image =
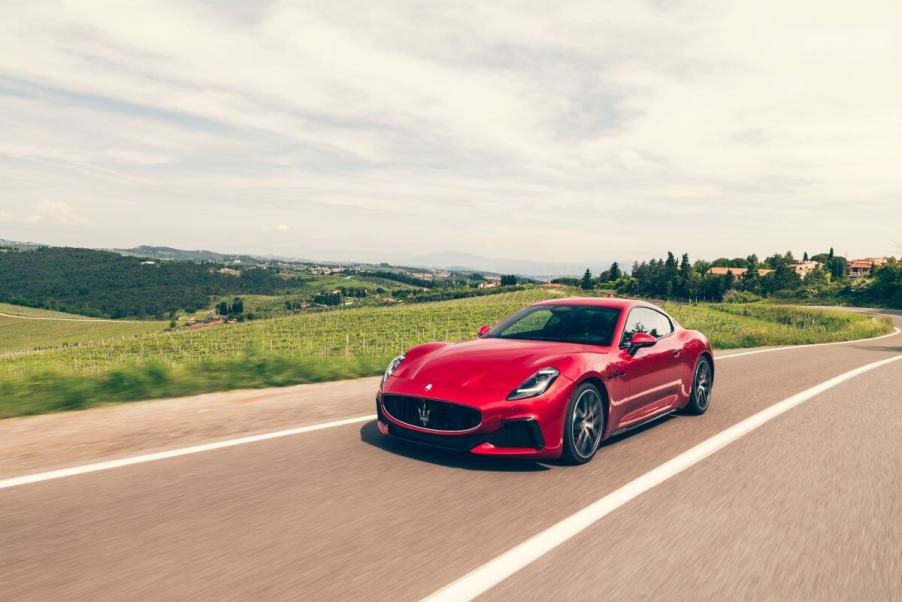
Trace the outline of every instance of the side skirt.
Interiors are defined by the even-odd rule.
[[[677,412],[678,408],[670,408],[663,412],[617,430],[611,434],[608,438],[623,434],[661,419]]]

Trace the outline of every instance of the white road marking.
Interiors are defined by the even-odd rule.
[[[850,344],[860,342],[873,341],[894,336],[902,332],[898,327],[895,327],[893,332],[875,337],[844,341],[838,341],[826,343],[808,344],[782,346],[769,348],[720,356],[715,355],[715,362],[732,358],[791,349],[810,348],[835,345]]]
[[[279,438],[368,421],[376,418],[376,414],[372,414],[278,431],[215,442],[177,449],[90,464],[0,480],[0,489],[4,489],[34,483],[150,462],[187,455]]]
[[[646,473],[500,555],[426,598],[429,601],[451,601],[470,600],[490,589],[635,498],[704,459],[771,420],[833,387],[871,370],[902,359],[902,354],[849,371],[774,404],[715,435]]]

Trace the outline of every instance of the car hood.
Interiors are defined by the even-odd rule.
[[[562,375],[573,378],[569,373],[573,354],[588,351],[585,345],[549,342],[492,338],[483,338],[458,344],[451,344],[436,348],[422,355],[411,353],[412,357],[404,362],[396,373],[399,378],[415,380],[424,383],[445,383],[464,388],[477,387],[484,389],[501,389],[507,392],[518,386],[539,369],[551,366],[561,371]],[[596,347],[595,352],[601,349]]]

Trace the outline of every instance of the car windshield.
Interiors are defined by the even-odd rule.
[[[516,313],[488,332],[487,337],[509,339],[520,339],[588,344],[607,346],[611,344],[618,319],[621,311],[616,308],[592,305],[544,305],[527,308]]]

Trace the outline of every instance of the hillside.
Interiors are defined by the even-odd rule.
[[[242,269],[239,275],[219,273],[217,264],[201,264],[189,262],[152,262],[111,252],[72,248],[42,248],[30,251],[0,253],[0,302],[43,308],[97,317],[116,318],[130,317],[163,319],[169,312],[181,309],[191,313],[209,305],[211,295],[227,295],[245,293],[272,294],[292,286],[293,281],[279,277],[268,270],[260,268]]]
[[[114,249],[120,253],[138,257],[174,261],[209,262],[227,264],[240,264],[245,266],[264,265],[265,261],[253,256],[240,254],[227,254],[204,250],[186,250],[168,247],[143,245],[127,249]]]
[[[108,341],[119,337],[148,334],[161,331],[168,325],[164,322],[144,321],[115,321],[95,319],[64,313],[5,304],[0,303],[0,354],[75,345],[98,341]]]

